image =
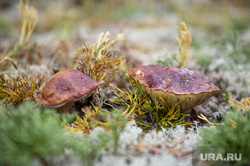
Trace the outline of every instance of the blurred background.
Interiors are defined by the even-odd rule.
[[[37,0],[30,0],[31,5],[38,9],[39,17],[39,24],[36,30],[40,32],[51,30],[58,30],[69,31],[68,34],[75,26],[82,24],[86,24],[92,28],[96,28],[104,25],[112,23],[117,25],[122,23],[126,27],[130,22],[134,23],[133,26],[140,27],[152,27],[165,26],[178,23],[181,21],[185,21],[190,26],[205,28],[208,30],[217,32],[225,28],[234,28],[241,30],[249,26],[249,15],[250,1],[244,0],[209,0],[211,1],[203,0],[121,0],[123,1],[115,0],[45,0],[41,1]],[[0,0],[1,16],[1,34],[4,30],[7,34],[11,32],[11,28],[4,29],[4,24],[13,28],[18,26],[18,21],[19,19],[16,7],[19,2],[18,0]]]

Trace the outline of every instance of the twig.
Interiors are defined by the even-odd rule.
[[[0,64],[4,62],[5,61],[10,61],[17,71],[18,69],[18,68],[16,64],[11,58],[7,57],[4,58],[4,59],[0,61]]]
[[[158,154],[162,154],[162,152],[157,148],[153,146],[147,145],[141,142],[142,143],[134,144],[133,145],[133,146],[139,148],[139,153],[143,153],[142,152],[143,147],[144,149],[148,149]]]

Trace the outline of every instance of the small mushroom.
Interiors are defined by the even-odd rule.
[[[182,113],[189,113],[191,108],[192,108],[203,103],[216,93],[220,89],[201,75],[193,71],[183,68],[168,67],[163,65],[142,65],[131,69],[127,73],[128,75],[133,77],[140,82],[139,83],[144,85],[147,93],[149,94],[152,99],[154,99],[164,106],[165,103],[168,104],[171,102],[171,106],[174,106],[184,100],[183,104],[180,104],[180,108]]]
[[[79,100],[88,98],[94,91],[98,86],[98,84],[86,75],[81,72],[77,70],[71,69],[66,69],[60,71],[54,75],[52,77],[46,84],[39,95],[37,96],[36,100],[46,107],[55,108],[57,108],[58,112],[63,113],[67,113],[74,104],[74,102],[79,101]]]

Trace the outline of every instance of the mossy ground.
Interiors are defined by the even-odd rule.
[[[199,131],[207,127],[206,122],[198,118],[196,112],[201,111],[210,120],[222,120],[221,116],[231,107],[227,99],[239,100],[250,95],[250,32],[250,23],[249,16],[250,4],[246,1],[222,1],[218,2],[192,1],[159,1],[147,0],[142,2],[129,0],[121,1],[112,0],[104,1],[91,0],[77,1],[29,1],[38,11],[38,23],[27,43],[22,43],[16,52],[11,57],[18,67],[18,73],[22,76],[31,76],[35,73],[38,77],[37,83],[41,88],[53,74],[53,69],[58,70],[72,67],[75,59],[75,50],[85,44],[94,44],[102,32],[111,31],[110,39],[115,39],[117,34],[123,33],[126,40],[116,43],[109,51],[120,57],[125,56],[126,65],[120,65],[121,72],[117,74],[114,85],[123,90],[127,90],[129,82],[124,73],[129,68],[142,64],[158,63],[160,59],[168,65],[178,66],[178,62],[171,58],[175,53],[177,57],[179,50],[176,39],[178,35],[176,27],[181,21],[185,21],[192,36],[192,42],[189,59],[186,67],[203,75],[220,88],[219,92],[201,106],[193,109],[189,119],[194,125],[189,128],[179,125],[175,128],[159,131],[151,130],[146,133],[132,121],[121,131],[115,129],[111,130],[119,134],[119,143],[114,156],[114,148],[112,143],[98,153],[98,157],[93,161],[94,165],[191,165],[192,153],[192,148],[198,144]],[[9,1],[6,3],[0,2],[0,61],[7,56],[17,45],[22,27],[15,2]],[[51,162],[55,165],[70,164],[81,165],[81,161],[70,152],[59,160],[62,162]],[[12,72],[17,72],[8,60],[1,64],[1,73]],[[97,133],[104,129],[98,127],[91,132],[90,137],[95,141]],[[112,99],[113,93],[107,90],[105,94],[105,99]],[[28,100],[37,94],[29,94]],[[78,103],[79,108],[86,103]],[[87,157],[82,150],[82,158]],[[103,98],[99,96],[98,102]],[[91,107],[91,102],[86,104]],[[102,108],[112,109],[106,106]],[[97,154],[96,150],[92,152]],[[112,138],[117,141],[116,137]],[[5,102],[9,100],[5,98]]]

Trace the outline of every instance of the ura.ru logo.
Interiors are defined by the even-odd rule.
[[[240,153],[228,153],[225,155],[224,156],[220,153],[200,153],[200,159],[203,161],[238,161],[242,159],[242,154]]]

